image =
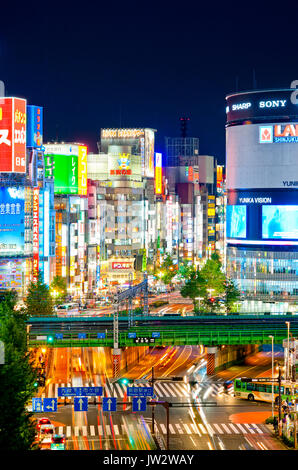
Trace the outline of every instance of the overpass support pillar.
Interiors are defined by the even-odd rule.
[[[113,349],[112,350],[112,360],[113,374],[113,378],[115,378],[119,377],[120,370],[121,366],[121,349],[119,348],[115,348]]]
[[[207,352],[207,375],[213,375],[215,371],[215,360],[217,351],[217,347],[208,347],[206,348]]]

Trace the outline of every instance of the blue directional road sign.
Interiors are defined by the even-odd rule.
[[[63,334],[61,333],[56,333],[55,336],[56,339],[63,339]]]
[[[78,339],[86,339],[86,333],[78,333]]]
[[[43,408],[44,412],[50,412],[48,411],[56,412],[57,410],[57,398],[44,398],[43,403]]]
[[[152,336],[151,334],[152,338],[160,338],[160,332],[152,332]]]
[[[88,411],[88,397],[75,397],[74,400],[74,411],[80,412],[81,411]]]
[[[147,396],[152,397],[153,395],[153,388],[151,387],[137,387],[131,386],[133,387],[127,387],[127,396],[132,397],[145,397]]]
[[[145,412],[146,410],[147,405],[145,397],[134,397],[132,401],[132,411],[135,412],[140,411]]]
[[[103,412],[107,412],[116,411],[117,407],[117,398],[115,397],[103,397],[102,402],[102,406]]]
[[[42,398],[32,398],[32,411],[35,412],[41,412],[43,411]]]
[[[100,386],[96,386],[98,387],[58,387],[58,397],[66,397],[85,396],[102,396],[103,392],[103,388]]]
[[[132,333],[128,333],[128,339],[136,338],[136,333],[134,332],[130,332]]]
[[[97,333],[97,338],[100,339],[105,339],[106,335],[105,333]]]

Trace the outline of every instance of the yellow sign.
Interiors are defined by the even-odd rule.
[[[78,149],[78,194],[81,195],[87,195],[87,147],[85,146],[79,146]]]

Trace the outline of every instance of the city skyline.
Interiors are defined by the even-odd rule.
[[[250,4],[250,9],[241,15],[232,6],[212,12],[211,7],[190,5],[178,13],[166,3],[143,10],[132,5],[116,4],[113,10],[107,6],[79,11],[60,5],[49,10],[36,12],[29,2],[13,15],[13,21],[7,21],[0,29],[0,79],[5,82],[7,96],[27,97],[28,103],[44,107],[46,114],[44,141],[77,141],[85,143],[91,151],[95,151],[101,127],[150,127],[156,129],[157,151],[164,151],[164,137],[180,136],[179,117],[189,116],[188,136],[200,138],[200,153],[214,155],[222,165],[225,160],[225,96],[232,92],[251,89],[288,88],[293,80],[297,78],[291,50],[278,38],[286,34],[288,44],[294,37],[296,20],[282,12],[277,13],[263,5]],[[11,7],[4,5],[3,17],[12,18]],[[275,35],[273,25],[278,22],[280,36]],[[282,67],[277,66],[276,57],[282,62]]]

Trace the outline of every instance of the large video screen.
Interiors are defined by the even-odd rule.
[[[298,205],[270,205],[266,206],[262,206],[262,237],[265,239],[298,239]]]
[[[226,218],[227,222],[227,238],[246,238],[246,205],[228,205],[227,208]]]

